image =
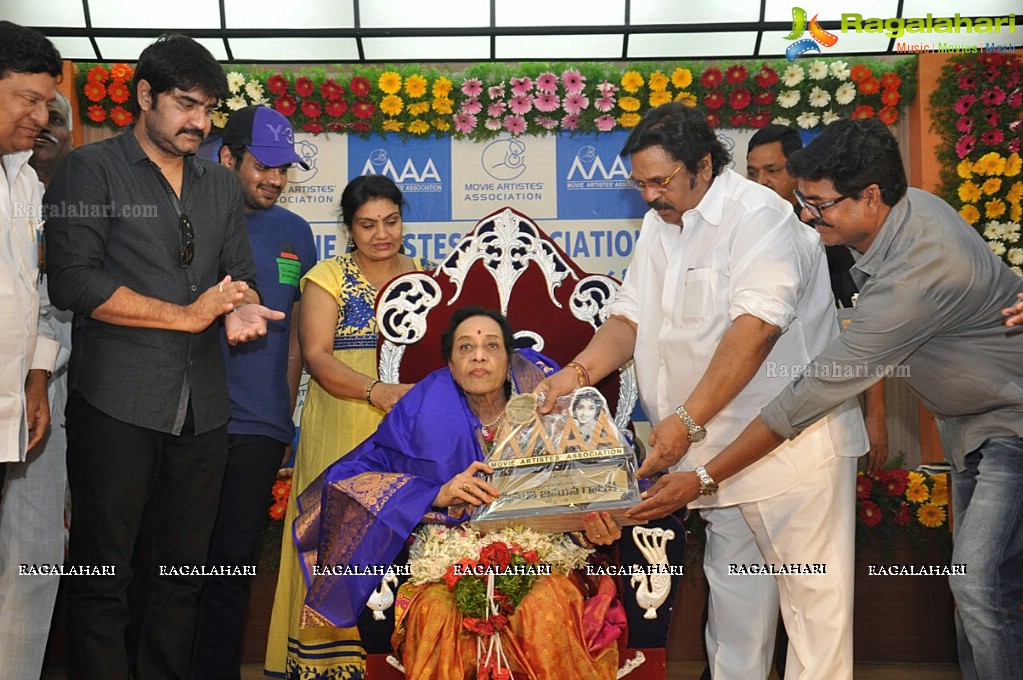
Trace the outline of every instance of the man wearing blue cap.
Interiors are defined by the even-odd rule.
[[[311,227],[303,218],[276,204],[287,185],[287,171],[293,163],[309,168],[295,150],[293,129],[285,116],[263,106],[251,106],[233,112],[223,132],[219,163],[234,170],[241,184],[247,230],[256,266],[256,280],[267,307],[285,311],[286,319],[268,329],[267,335],[243,346],[231,346],[221,334],[232,413],[228,426],[228,455],[217,518],[207,561],[214,573],[204,582],[193,654],[193,677],[199,680],[226,680],[239,678],[239,654],[251,582],[260,535],[266,521],[272,486],[294,432],[292,417],[302,366],[297,334],[301,278],[317,260]]]

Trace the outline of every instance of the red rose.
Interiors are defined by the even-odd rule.
[[[754,80],[758,87],[764,88],[768,88],[775,84],[779,79],[777,72],[770,68],[768,65],[764,64],[761,70],[754,78]]]
[[[712,111],[720,109],[724,104],[726,100],[724,95],[719,90],[713,90],[708,92],[704,98],[704,105],[707,109]]]
[[[295,90],[298,95],[303,98],[308,97],[313,93],[314,87],[312,80],[306,77],[299,77],[295,82]]]
[[[306,100],[301,103],[301,108],[304,115],[311,119],[318,118],[322,113],[322,107],[318,102],[311,100]]]
[[[496,566],[503,570],[510,564],[511,558],[511,553],[509,547],[504,542],[496,541],[483,547],[480,551],[480,564],[486,566]]]
[[[358,97],[366,97],[370,92],[371,87],[368,78],[357,76],[352,78],[350,85],[351,92]]]
[[[273,93],[280,96],[287,94],[289,87],[289,81],[280,74],[276,74],[267,79],[267,88]]]
[[[322,124],[316,121],[309,121],[302,125],[301,129],[305,132],[312,134],[318,134],[323,132],[324,128]]]
[[[868,500],[860,502],[859,517],[860,521],[866,526],[870,528],[876,527],[882,521],[881,510],[877,504]]]
[[[736,110],[740,110],[746,108],[750,103],[751,99],[751,95],[749,90],[745,88],[738,88],[733,90],[729,96],[729,102],[732,108]]]
[[[321,96],[330,101],[335,101],[340,99],[344,93],[344,88],[333,79],[327,79],[320,87]]]
[[[700,78],[701,83],[704,87],[709,88],[719,87],[723,79],[723,76],[720,70],[716,68],[710,68],[703,72]]]
[[[297,108],[295,100],[289,95],[284,95],[277,98],[274,102],[274,108],[283,115],[289,117],[294,114]]]
[[[327,115],[335,118],[340,117],[345,114],[348,108],[348,104],[346,100],[342,99],[337,100],[329,101],[328,102],[325,107]]]

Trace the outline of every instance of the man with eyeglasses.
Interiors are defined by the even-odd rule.
[[[789,171],[800,180],[798,197],[805,217],[815,227],[825,244],[846,244],[862,254],[852,270],[861,290],[851,324],[809,363],[808,371],[786,388],[705,469],[717,479],[727,479],[761,460],[787,439],[798,441],[836,404],[863,390],[891,367],[907,367],[906,382],[936,416],[945,456],[953,464],[952,485],[955,541],[951,563],[966,565],[963,573],[949,578],[955,600],[959,659],[964,679],[1023,680],[1023,610],[1019,607],[1023,585],[1023,377],[1023,343],[1018,332],[1003,325],[1002,314],[1011,314],[1023,283],[988,247],[984,240],[944,201],[923,191],[908,188],[897,142],[882,122],[872,119],[835,121],[789,162]],[[699,495],[698,483],[688,479],[685,499]]]
[[[649,111],[630,135],[621,154],[631,156],[633,182],[649,205],[631,264],[608,319],[576,360],[597,381],[634,357],[642,406],[654,424],[649,452],[638,473],[657,480],[629,515],[641,520],[660,518],[697,499],[682,496],[695,478],[701,495],[690,507],[699,507],[708,523],[704,569],[711,589],[706,647],[714,680],[749,680],[769,675],[779,602],[789,635],[788,675],[805,679],[850,680],[852,676],[852,614],[855,458],[867,450],[863,421],[854,399],[807,434],[807,439],[783,448],[756,467],[722,485],[704,466],[805,362],[839,332],[824,254],[818,237],[797,219],[790,206],[773,192],[728,170],[729,155],[699,109],[670,103]],[[547,401],[576,387],[577,375],[569,368],[541,385]],[[822,573],[788,572],[792,565],[823,565]]]
[[[68,472],[74,512],[70,540],[70,567],[85,575],[65,580],[68,676],[80,679],[187,678],[201,583],[227,455],[226,426],[230,410],[219,338],[221,323],[230,343],[249,342],[267,333],[267,323],[285,316],[260,306],[238,182],[230,170],[194,156],[210,127],[210,110],[228,93],[225,72],[207,50],[185,35],[164,35],[142,52],[135,71],[130,106],[139,121],[120,135],[70,152],[46,192],[49,293],[55,306],[75,311],[67,413]]]
[[[253,252],[260,291],[267,305],[288,315],[265,337],[238,347],[222,342],[232,414],[228,426],[228,459],[208,560],[210,567],[247,567],[253,564],[265,524],[272,486],[295,432],[292,419],[302,367],[297,331],[300,308],[299,280],[318,261],[311,227],[302,217],[276,204],[288,182],[287,171],[294,162],[308,169],[304,160],[295,152],[293,127],[283,115],[265,106],[250,106],[232,112],[223,133],[219,157],[221,164],[234,170],[241,184],[247,230]],[[196,680],[221,680],[239,677],[239,657],[252,577],[231,574],[209,576],[203,585],[195,641],[192,677]]]

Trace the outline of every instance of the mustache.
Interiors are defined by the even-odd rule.
[[[647,202],[648,206],[649,207],[655,210],[670,210],[675,208],[675,206],[668,202],[660,199],[656,199]]]
[[[58,144],[58,140],[53,134],[46,130],[44,130],[35,136],[37,140],[43,140],[55,145]]]
[[[202,129],[196,128],[183,128],[178,131],[176,135],[195,135],[202,139],[206,136]]]
[[[822,218],[815,218],[811,219],[809,223],[814,227],[833,227],[834,225],[828,222]]]

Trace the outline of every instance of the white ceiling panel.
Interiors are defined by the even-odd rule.
[[[624,39],[622,35],[557,35],[553,36],[497,36],[496,41],[496,58],[500,60],[547,60],[570,59],[620,59]]]
[[[628,59],[694,59],[710,57],[753,54],[757,32],[709,32],[707,33],[668,33],[633,35],[629,38]]]
[[[617,26],[625,23],[625,0],[586,0],[586,2],[574,2],[543,0],[496,0],[495,9],[495,24],[500,27],[509,26]],[[480,1],[481,6],[487,4]]]
[[[134,62],[145,48],[155,40],[157,36],[149,38],[96,38],[103,61],[123,61]],[[222,61],[227,60],[227,54],[223,42],[217,39],[197,39],[197,41],[208,49],[216,59]]]
[[[366,38],[362,40],[365,59],[371,61],[477,61],[490,59],[490,37],[480,37],[438,37]]]
[[[207,0],[150,0],[130,2],[123,0],[99,0],[89,2],[89,10],[92,27],[101,28],[159,28],[163,30],[184,30],[197,28],[220,28],[220,16],[218,3]]]
[[[731,0],[727,2],[712,3],[708,2],[681,2],[677,0],[644,0],[631,3],[630,23],[634,25],[691,23],[754,22],[759,21],[760,7],[760,0]]]
[[[898,16],[898,0],[858,0],[854,3],[829,3],[826,7],[821,3],[813,4],[805,2],[798,5],[804,8],[809,19],[817,14],[819,21],[839,21],[843,12],[860,14],[864,17],[893,17]],[[792,11],[795,4],[792,0],[766,0],[765,21],[772,22],[782,21],[787,22],[792,22]]]
[[[297,61],[325,61],[338,62],[359,60],[355,38],[231,38],[230,43],[235,61],[270,61],[274,62]]]
[[[59,51],[63,59],[95,61],[97,57],[91,42],[88,38],[80,37],[52,37],[51,41]]]
[[[330,2],[310,0],[293,0],[284,5],[278,0],[224,0],[226,26],[230,28],[354,28],[354,9],[351,0]]]
[[[83,6],[81,0],[48,0],[44,1],[36,0],[4,0],[1,18],[20,25],[35,26],[85,27]]]
[[[478,0],[447,0],[442,3],[419,0],[358,0],[360,11],[360,26],[367,28],[379,28],[402,27],[408,28],[427,27],[485,27],[490,25],[490,16],[489,3]],[[350,2],[350,0],[334,0],[338,2]]]

